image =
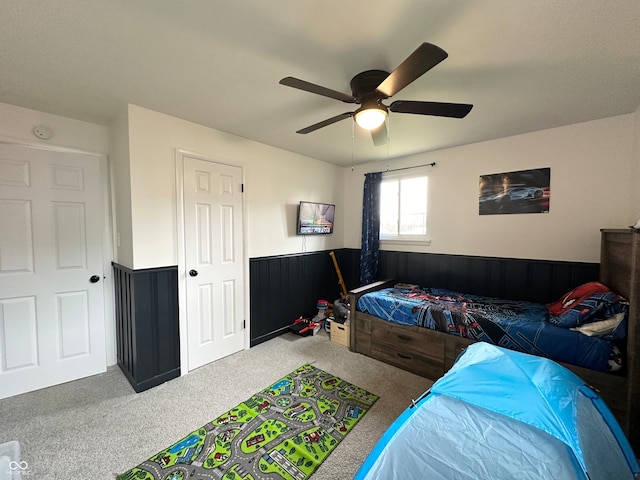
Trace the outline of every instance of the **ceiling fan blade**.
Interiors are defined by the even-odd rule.
[[[296,133],[301,134],[307,134],[319,129],[337,122],[346,118],[352,117],[354,115],[353,112],[346,112],[341,114],[309,126],[300,130],[296,131]]]
[[[374,145],[377,146],[383,145],[388,143],[388,135],[387,128],[385,122],[381,126],[376,129],[371,131],[371,134]]]
[[[316,94],[342,101],[348,103],[356,103],[357,99],[350,95],[321,86],[292,77],[285,77],[279,81],[280,84]]]
[[[438,46],[426,42],[421,45],[401,64],[377,87],[377,91],[383,94],[388,98],[396,94],[405,87],[442,61],[447,58],[448,54]]]
[[[428,115],[457,118],[464,118],[471,110],[474,105],[455,103],[432,102],[414,101],[395,101],[389,106],[389,110],[393,112]]]

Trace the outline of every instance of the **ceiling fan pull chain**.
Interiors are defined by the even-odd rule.
[[[355,135],[355,122],[351,122],[351,137],[352,141],[351,156],[351,170],[353,173],[354,169],[354,155]]]
[[[387,140],[386,144],[387,150],[387,157],[389,160],[390,156],[390,145],[389,147],[390,139],[390,117],[387,117]]]

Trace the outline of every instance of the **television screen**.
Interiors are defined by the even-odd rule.
[[[301,235],[314,234],[329,234],[333,233],[335,209],[335,205],[329,204],[301,201],[299,206],[298,217],[297,234]]]

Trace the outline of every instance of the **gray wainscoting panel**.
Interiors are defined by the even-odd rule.
[[[381,251],[378,273],[378,278],[396,278],[401,281],[432,287],[445,288],[461,292],[518,300],[526,300],[541,303],[546,303],[554,301],[573,288],[585,282],[598,280],[599,270],[599,263],[566,262],[543,260],[521,259],[404,252]]]
[[[180,376],[180,353],[178,309],[177,266],[135,270],[113,263],[115,291],[117,350],[118,364],[136,392],[140,392]]]
[[[251,346],[255,345],[288,331],[288,327],[299,317],[314,317],[317,313],[316,303],[321,298],[331,303],[340,297],[340,289],[332,260],[328,251],[310,252],[312,253],[254,258],[250,259],[250,282]]]
[[[571,289],[585,282],[598,280],[599,263],[587,263],[423,253],[387,251],[380,251],[377,279],[395,278],[399,281],[426,286],[452,289],[461,292],[542,303],[552,302]],[[251,345],[255,345],[288,331],[288,326],[299,316],[314,316],[316,300],[323,298],[331,302],[340,297],[340,289],[329,251],[304,254],[285,255],[250,259],[251,315]],[[334,251],[348,290],[359,287],[360,249],[341,249]]]

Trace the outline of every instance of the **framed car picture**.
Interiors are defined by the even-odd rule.
[[[550,206],[550,168],[535,169],[494,174],[480,176],[479,185],[479,215],[539,213],[548,213]]]

